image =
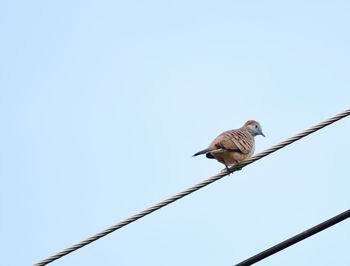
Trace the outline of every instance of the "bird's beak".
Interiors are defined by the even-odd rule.
[[[264,137],[267,137],[261,132],[260,134]]]

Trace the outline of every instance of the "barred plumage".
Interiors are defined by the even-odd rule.
[[[227,169],[228,166],[236,165],[252,156],[254,153],[255,148],[255,144],[254,137],[258,135],[263,135],[261,127],[259,123],[253,120],[248,120],[241,128],[233,130],[229,130],[222,133],[212,141],[208,148],[199,152],[194,155],[195,156],[202,154],[206,154],[206,158],[214,158],[225,165]]]

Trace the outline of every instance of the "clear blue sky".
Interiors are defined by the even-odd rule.
[[[257,137],[257,152],[350,107],[350,15],[349,1],[64,1],[5,1],[0,2],[1,61],[0,66],[0,102],[1,136],[0,162],[1,184],[0,191],[2,252],[0,265],[30,265],[112,225],[127,217],[220,171],[223,167],[217,162],[201,157],[191,158],[193,153],[206,147],[215,136],[225,130],[239,127],[248,119],[257,119],[262,125],[267,138]],[[231,265],[349,208],[349,147],[350,119],[347,118],[226,178],[53,263],[52,265],[150,265],[154,266],[191,265]],[[349,265],[350,225],[347,221],[263,261],[257,265]]]

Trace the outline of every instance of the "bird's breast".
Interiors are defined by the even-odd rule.
[[[228,150],[224,151],[213,153],[213,156],[220,162],[230,166],[241,162],[250,157],[252,155],[250,154],[244,154],[240,152],[232,151],[226,151]]]

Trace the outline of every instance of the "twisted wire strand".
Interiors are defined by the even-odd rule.
[[[345,111],[314,126],[306,130],[301,132],[290,138],[280,143],[257,154],[251,158],[241,163],[240,165],[231,167],[228,171],[224,170],[216,175],[200,182],[191,187],[168,198],[114,225],[82,241],[37,263],[33,266],[44,266],[62,257],[99,239],[131,223],[149,214],[194,192],[244,167],[278,150],[287,146],[300,139],[309,135],[349,115],[350,115],[350,109]]]

